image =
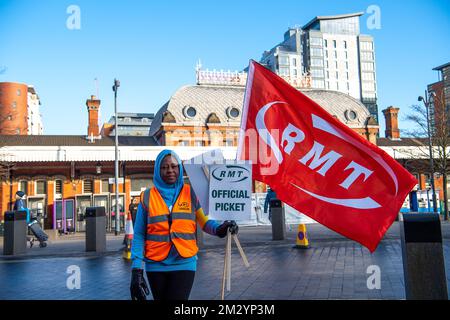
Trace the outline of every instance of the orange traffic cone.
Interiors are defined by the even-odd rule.
[[[134,231],[133,229],[132,218],[130,213],[128,213],[125,228],[125,248],[123,252],[123,258],[127,260],[131,260],[131,248]]]
[[[309,247],[309,241],[307,235],[306,225],[304,224],[299,224],[298,229],[295,248],[302,249],[308,249]]]

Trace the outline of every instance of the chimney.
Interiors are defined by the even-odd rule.
[[[391,106],[386,109],[382,111],[385,117],[385,121],[386,127],[385,134],[386,138],[388,138],[392,140],[399,140],[400,138],[400,133],[398,127],[398,116],[399,108],[396,108],[392,106]]]
[[[99,112],[100,103],[101,101],[96,98],[97,97],[93,95],[92,94],[90,99],[86,100],[86,104],[88,112],[88,128],[87,137],[93,139],[91,138],[97,139],[100,137],[99,122],[98,116]]]

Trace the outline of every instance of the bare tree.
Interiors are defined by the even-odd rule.
[[[432,145],[434,164],[434,171],[442,175],[443,179],[444,211],[444,219],[448,221],[448,205],[447,182],[447,177],[450,167],[449,159],[450,145],[450,129],[449,124],[450,118],[448,114],[448,107],[446,107],[443,92],[434,95],[433,108],[430,108],[430,130]],[[427,110],[425,106],[419,105],[412,105],[410,114],[406,116],[405,120],[409,121],[415,124],[415,129],[404,131],[410,136],[418,138],[428,137]],[[423,139],[416,139],[419,145],[418,150],[425,156],[429,158],[428,145],[423,142]]]

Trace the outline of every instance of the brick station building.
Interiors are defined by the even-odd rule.
[[[14,201],[14,194],[18,189],[28,194],[27,205],[32,210],[40,210],[45,218],[43,222],[46,229],[54,228],[53,211],[63,203],[74,211],[76,230],[82,231],[84,227],[83,219],[85,208],[89,206],[102,206],[106,207],[108,230],[114,230],[114,211],[115,191],[110,179],[114,177],[114,137],[101,136],[98,121],[98,111],[100,107],[100,100],[93,96],[86,101],[89,117],[88,135],[84,136],[0,136],[0,158],[14,165],[7,179],[0,183],[0,221],[4,220],[3,213],[9,209]],[[143,189],[152,185],[154,160],[161,150],[169,148],[177,152],[184,161],[209,150],[220,148],[227,159],[235,159],[243,103],[244,87],[237,85],[197,83],[178,89],[165,105],[160,108],[152,122],[148,136],[120,136],[119,144],[120,177],[125,179],[119,184],[120,208],[126,213],[133,197],[138,196]],[[386,121],[386,138],[377,138],[379,128],[364,105],[359,101],[345,94],[327,90],[316,90],[304,88],[303,92],[322,106],[331,114],[371,142],[376,144],[416,175],[419,182],[418,189],[427,189],[428,156],[419,149],[426,145],[424,139],[400,138],[397,120],[399,109],[392,106],[383,111]],[[266,187],[254,182],[253,188],[255,192],[264,192]],[[436,186],[442,196],[442,177],[437,177]]]

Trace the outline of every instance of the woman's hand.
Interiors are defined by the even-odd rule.
[[[217,229],[216,233],[220,238],[224,238],[227,234],[227,231],[230,230],[230,233],[233,234],[237,234],[239,228],[235,221],[224,221]]]
[[[132,276],[131,280],[130,289],[131,299],[134,300],[146,300],[146,295],[150,294],[149,293],[149,290],[145,281],[143,271],[142,269],[132,269]]]

